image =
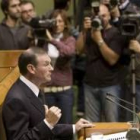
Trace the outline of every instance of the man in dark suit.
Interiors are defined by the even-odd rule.
[[[9,91],[4,102],[3,107],[2,116],[3,114],[3,120],[5,128],[7,139],[8,140],[40,140],[61,139],[65,139],[72,138],[74,133],[78,131],[84,127],[90,127],[93,125],[86,120],[82,119],[80,119],[75,125],[67,124],[57,124],[62,114],[61,115],[61,110],[57,107],[53,106],[50,108],[43,104],[43,100],[41,100],[40,95],[39,88],[41,84],[47,81],[49,82],[51,79],[51,73],[53,69],[51,65],[51,61],[49,57],[46,52],[42,49],[38,47],[32,47],[27,50],[20,55],[19,59],[18,64],[21,75],[17,81],[14,84]]]

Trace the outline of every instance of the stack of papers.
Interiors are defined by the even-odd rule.
[[[126,140],[126,137],[127,131],[125,132],[120,132],[118,133],[105,135],[103,136],[103,140]],[[91,140],[91,138],[86,138],[86,140]]]

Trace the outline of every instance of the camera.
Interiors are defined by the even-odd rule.
[[[98,14],[99,14],[99,11],[100,1],[96,0],[92,0],[91,3],[91,5],[94,17],[93,15],[91,24],[93,29],[97,29],[101,30],[102,28],[102,22]]]
[[[98,0],[91,0],[91,7],[94,15],[97,16],[99,12],[100,1]]]
[[[96,29],[101,30],[102,28],[102,22],[99,16],[95,16],[92,20],[91,24],[93,29]]]
[[[32,18],[29,24],[33,29],[33,35],[38,38],[45,39],[46,39],[46,29],[50,30],[54,27],[56,26],[56,20],[54,19],[44,19],[37,17],[33,18]]]
[[[139,34],[140,30],[140,14],[124,14],[126,15],[122,15],[121,18],[120,30],[122,35],[123,35],[130,38],[137,38],[135,37]]]

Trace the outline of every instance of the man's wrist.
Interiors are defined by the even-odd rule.
[[[99,40],[97,43],[99,47],[103,45],[104,44],[104,40]]]
[[[45,118],[44,121],[45,123],[51,130],[55,127],[50,124],[48,122]]]
[[[77,133],[76,132],[75,124],[72,125],[73,129],[73,134]]]

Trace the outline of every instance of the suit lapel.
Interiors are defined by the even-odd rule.
[[[36,96],[30,88],[24,83],[19,79],[19,82],[21,86],[24,91],[24,92],[27,97],[27,99],[28,97],[30,101],[33,106],[40,112],[44,115],[45,110],[43,105],[38,98],[37,96],[36,98]]]
[[[42,103],[41,103],[37,97],[36,98],[34,97],[32,98],[30,98],[32,105],[36,107],[36,109],[38,109],[43,115],[44,113],[44,107]]]

